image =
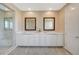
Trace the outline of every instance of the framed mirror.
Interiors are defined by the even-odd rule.
[[[43,30],[46,31],[54,31],[55,29],[55,17],[44,17],[43,20]]]
[[[25,30],[28,31],[35,31],[36,29],[36,18],[34,17],[26,17],[25,20]]]

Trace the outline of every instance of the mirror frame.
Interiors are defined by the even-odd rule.
[[[36,17],[25,17],[25,31],[35,31],[36,29]],[[27,29],[26,26],[27,26],[26,23],[27,23],[26,20],[28,19],[35,19],[35,28],[33,29]]]
[[[43,17],[43,30],[46,31],[55,31],[55,21],[55,17]],[[53,25],[54,24],[53,28],[54,26],[54,28],[50,29],[45,29],[45,19],[54,19],[51,21],[54,21]]]

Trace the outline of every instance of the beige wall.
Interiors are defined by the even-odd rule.
[[[22,24],[19,28],[23,31],[24,31],[24,23],[25,17],[36,17],[37,23],[36,27],[37,25],[37,31],[40,27],[43,32],[43,17],[55,17],[55,32],[63,32],[63,24],[62,26],[63,22],[62,15],[61,16],[59,12],[46,11],[35,11],[37,12],[34,11],[32,12],[22,12],[21,16],[22,15],[21,25]],[[59,17],[60,15],[60,19]],[[62,12],[61,11],[61,13],[62,13]],[[19,23],[19,25],[20,25],[20,24]]]
[[[43,17],[55,17],[55,30],[56,28],[55,32],[63,32],[65,30],[63,29],[64,25],[63,26],[64,22],[63,19],[64,21],[63,16],[63,11],[56,12],[54,11],[55,12],[49,11],[38,11],[34,12],[36,11],[30,12],[22,12],[15,7],[13,6],[15,5],[9,4],[4,4],[10,7],[11,9],[15,11],[15,31],[18,32],[23,32],[24,30],[24,18],[27,17],[36,17],[37,19],[37,26],[36,24],[37,28],[38,31],[38,27],[39,29],[40,27],[43,32]],[[61,15],[61,13],[62,13],[62,14]]]
[[[64,8],[60,10],[59,13],[59,25],[60,29],[59,27],[59,32],[64,32],[64,25],[65,27],[64,23],[65,25],[64,20],[65,15],[64,11],[65,13],[64,9]]]

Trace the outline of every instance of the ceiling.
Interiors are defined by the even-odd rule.
[[[15,6],[22,11],[30,11],[28,10],[35,11],[41,11],[52,10],[57,11],[64,7],[66,4],[67,3],[14,3]]]
[[[0,10],[6,11],[10,11],[11,10],[2,4],[0,4]]]

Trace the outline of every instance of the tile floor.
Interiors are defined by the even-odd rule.
[[[7,47],[3,48],[5,47],[0,47],[0,55],[5,55],[9,48]]]
[[[46,47],[19,47],[15,48],[11,53],[10,51],[9,55],[71,55],[63,48],[58,48]]]

